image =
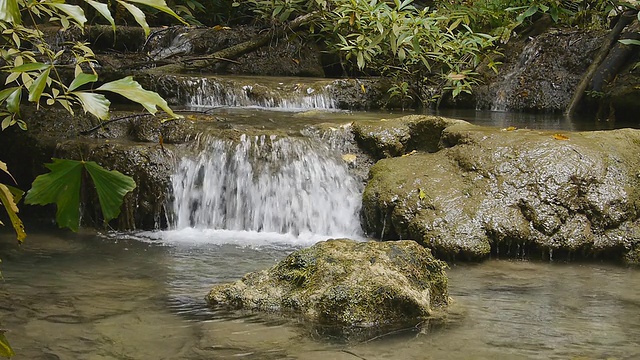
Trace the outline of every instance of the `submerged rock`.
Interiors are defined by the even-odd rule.
[[[619,259],[640,246],[640,223],[638,219],[640,184],[640,160],[637,155],[640,150],[640,131],[628,129],[608,131],[565,133],[561,134],[545,131],[488,128],[457,121],[438,132],[440,150],[433,153],[419,153],[381,160],[371,168],[368,183],[363,196],[364,229],[382,239],[413,238],[447,258],[459,257],[477,259],[488,256],[491,252],[516,256],[521,249],[539,250],[546,253],[613,254]],[[424,117],[420,120],[415,118],[409,120],[441,124],[443,120],[437,117]],[[400,127],[406,127],[406,120],[400,120]],[[401,152],[409,152],[415,148],[408,147]]]
[[[250,273],[235,283],[216,285],[206,297],[210,305],[269,312],[294,313],[319,324],[341,327],[361,326],[366,327],[413,322],[432,316],[435,310],[445,307],[449,301],[445,270],[446,264],[434,258],[428,250],[413,241],[379,242],[358,242],[351,240],[341,239],[322,242],[308,248],[294,252],[271,269]]]

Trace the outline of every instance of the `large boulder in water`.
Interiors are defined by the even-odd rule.
[[[342,327],[359,326],[366,327],[413,322],[431,316],[435,310],[446,306],[449,300],[445,270],[446,264],[434,258],[429,250],[412,241],[378,242],[358,242],[351,240],[341,239],[321,242],[311,247],[294,252],[271,269],[250,273],[235,283],[217,285],[208,294],[207,301],[212,305],[243,309],[283,313],[296,313],[307,319],[320,324]]]
[[[427,128],[430,122],[439,130],[436,137],[432,134],[421,142],[419,131],[405,134],[406,139],[397,152],[410,155],[379,160],[371,169],[368,183],[363,196],[364,226],[367,231],[382,239],[412,238],[435,251],[437,255],[447,258],[479,259],[491,255],[522,256],[523,251],[544,253],[548,256],[566,255],[584,257],[602,254],[616,258],[626,257],[633,261],[640,245],[640,156],[640,131],[629,129],[606,131],[560,133],[522,129],[503,129],[474,126],[462,121],[447,121],[437,117],[415,116],[396,120],[402,129]],[[367,138],[376,138],[374,124],[354,124],[354,129],[368,128]],[[440,150],[434,152],[411,152],[419,146],[430,148],[437,137]],[[374,152],[383,154],[388,142],[369,142],[380,147]],[[381,126],[379,131],[388,132],[391,121]]]

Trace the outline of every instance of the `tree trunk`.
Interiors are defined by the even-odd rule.
[[[624,28],[636,18],[637,11],[626,11],[620,18],[605,40],[605,42],[601,47],[591,64],[579,83],[565,112],[565,115],[570,116],[574,115],[596,71],[606,58],[611,48],[615,45],[621,34]]]

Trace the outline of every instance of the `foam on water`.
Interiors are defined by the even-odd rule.
[[[320,241],[326,240],[330,237],[307,233],[298,234],[298,235],[269,232],[244,231],[217,229],[198,229],[189,227],[181,229],[161,231],[156,231],[142,232],[135,235],[137,239],[153,243],[159,243],[172,246],[196,246],[205,244],[224,245],[228,244],[243,247],[259,248],[262,247],[276,247],[297,248],[308,247]]]
[[[162,241],[213,242],[249,244],[283,242],[308,245],[321,240],[344,237],[362,238],[359,215],[361,204],[362,185],[348,170],[346,165],[339,155],[317,141],[303,138],[284,138],[243,135],[239,141],[210,139],[204,151],[194,158],[187,157],[182,159],[172,179],[174,201],[171,231],[161,233]]]

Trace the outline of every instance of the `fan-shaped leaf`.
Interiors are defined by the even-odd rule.
[[[73,160],[53,159],[53,163],[44,165],[51,171],[49,173],[38,176],[34,181],[25,199],[25,204],[40,205],[46,205],[52,203],[57,205],[56,219],[59,227],[66,227],[74,231],[78,230],[80,217],[79,205],[80,197],[80,188],[83,166],[82,162]]]
[[[85,167],[93,181],[97,192],[103,216],[106,222],[119,216],[121,206],[125,195],[136,187],[136,183],[132,178],[121,173],[115,170],[108,171],[93,161],[84,162]]]
[[[53,158],[53,163],[44,165],[52,171],[46,174],[38,176],[34,182],[25,199],[25,203],[30,204],[44,205],[53,203],[57,205],[56,219],[60,227],[67,227],[76,232],[80,222],[80,189],[82,177],[82,170],[86,169],[94,183],[97,193],[104,219],[108,221],[118,216],[125,194],[134,189],[136,185],[133,179],[117,171],[108,171],[93,161],[83,161],[60,159]]]

